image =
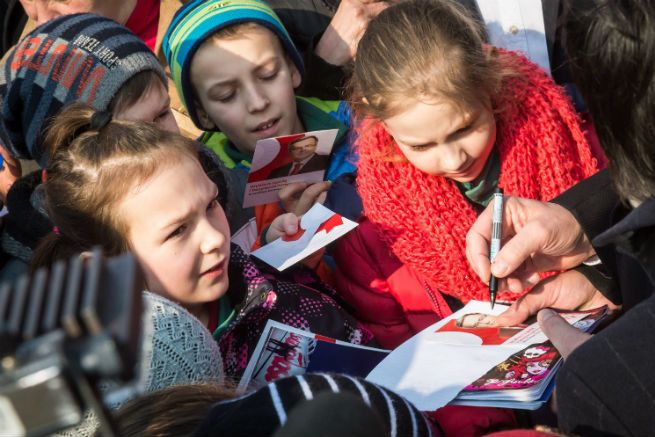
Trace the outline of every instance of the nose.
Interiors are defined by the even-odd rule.
[[[441,165],[444,171],[449,172],[456,172],[464,165],[467,160],[467,156],[465,152],[462,148],[455,144],[444,145],[441,159]]]
[[[202,236],[202,240],[200,245],[200,249],[203,254],[208,254],[220,250],[225,245],[228,240],[229,236],[227,236],[216,226],[209,220],[205,218],[200,231]]]
[[[247,104],[247,109],[250,113],[254,113],[259,112],[267,108],[270,102],[263,89],[255,84],[254,84],[247,88],[246,92]]]

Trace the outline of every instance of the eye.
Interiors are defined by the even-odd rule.
[[[216,98],[216,100],[222,103],[226,103],[231,101],[232,100],[233,100],[236,95],[235,91],[230,93]]]
[[[218,197],[218,196],[212,200],[208,205],[207,207],[207,211],[210,211],[218,207],[219,206]]]
[[[167,109],[156,116],[154,121],[155,123],[162,120],[162,119],[167,118],[167,117],[172,115],[172,110],[169,108]]]
[[[265,80],[263,81],[268,81],[272,80],[276,78],[279,72],[279,68],[277,67],[269,71],[262,72],[261,76],[260,74],[260,79]]]
[[[434,146],[433,142],[429,144],[413,145],[409,147],[414,151],[423,151],[428,149]]]
[[[472,125],[468,125],[459,129],[452,134],[454,136],[460,135],[469,131],[472,127]]]
[[[186,231],[188,227],[186,224],[184,224],[179,226],[166,237],[166,241],[175,238],[182,236]]]
[[[228,87],[230,88],[225,87],[220,90],[211,91],[208,95],[209,99],[215,101],[219,102],[224,103],[231,101],[236,95],[236,90],[232,87]]]

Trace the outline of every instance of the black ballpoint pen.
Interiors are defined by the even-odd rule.
[[[503,204],[503,192],[501,188],[496,188],[494,192],[493,199],[492,230],[489,255],[490,262],[492,264],[500,248],[502,236]],[[498,280],[492,273],[489,283],[489,293],[492,310],[495,304],[498,285]]]

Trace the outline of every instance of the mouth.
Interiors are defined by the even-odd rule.
[[[204,271],[200,274],[200,276],[217,277],[221,276],[225,271],[226,262],[225,258],[210,268]]]
[[[274,129],[277,125],[280,119],[280,117],[276,118],[273,118],[259,124],[256,128],[251,131],[254,133],[261,133],[269,131]]]

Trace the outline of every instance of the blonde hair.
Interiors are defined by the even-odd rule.
[[[359,44],[352,77],[349,84],[353,107],[358,115],[384,120],[403,110],[403,102],[412,97],[422,100],[445,99],[457,107],[473,107],[493,101],[499,91],[503,77],[513,74],[497,51],[485,44],[485,33],[480,23],[461,6],[452,1],[444,0],[409,0],[389,7],[372,20]]]
[[[128,228],[117,213],[115,206],[134,187],[146,181],[162,166],[173,164],[183,156],[198,160],[197,148],[192,140],[159,129],[151,123],[122,121],[115,120],[98,124],[93,118],[111,117],[108,112],[98,113],[91,107],[82,103],[74,103],[57,116],[48,129],[45,140],[49,153],[49,163],[45,185],[46,205],[50,219],[56,228],[56,232],[47,237],[35,254],[31,267],[47,266],[57,259],[101,245],[108,256],[117,255],[129,249],[127,238]]]

